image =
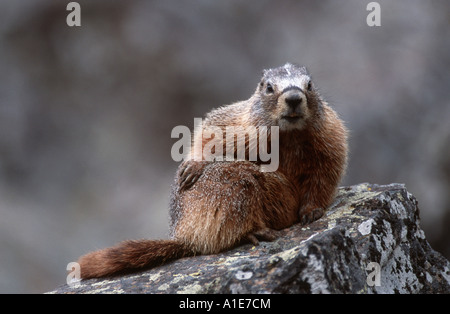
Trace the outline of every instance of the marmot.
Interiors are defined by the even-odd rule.
[[[232,126],[279,127],[279,165],[276,171],[268,172],[260,171],[263,163],[259,158],[255,161],[248,160],[248,150],[245,160],[235,161],[204,160],[203,155],[189,158],[179,165],[172,188],[170,203],[170,240],[147,240],[125,241],[113,247],[89,253],[79,259],[81,278],[102,277],[154,267],[179,258],[201,254],[214,254],[231,248],[246,241],[257,244],[259,240],[274,240],[278,231],[299,222],[305,224],[320,218],[333,199],[338,185],[346,169],[347,157],[347,130],[335,111],[321,98],[306,68],[289,63],[284,66],[263,71],[263,76],[254,93],[248,100],[221,107],[210,112],[202,124],[204,130],[211,126]],[[200,131],[196,129],[196,137],[192,146],[199,145],[203,148],[207,142]],[[249,142],[246,138],[247,151]]]

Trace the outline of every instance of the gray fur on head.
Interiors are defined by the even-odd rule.
[[[290,86],[295,86],[299,87],[303,89],[311,80],[309,73],[306,67],[295,64],[290,63],[286,63],[285,65],[280,67],[269,69],[263,70],[263,75],[261,83],[269,83],[273,85],[276,85],[278,90],[281,91]]]

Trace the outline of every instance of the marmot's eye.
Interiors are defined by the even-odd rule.
[[[267,83],[266,89],[266,93],[271,94],[275,91],[274,90],[271,84],[269,83]]]
[[[312,90],[312,85],[311,81],[309,81],[307,86],[307,90],[310,91]]]

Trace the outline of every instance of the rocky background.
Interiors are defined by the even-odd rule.
[[[281,65],[288,61],[306,65],[325,97],[341,115],[351,131],[349,170],[343,184],[401,182],[418,198],[423,228],[432,247],[449,258],[450,190],[450,3],[444,0],[424,1],[381,1],[381,27],[369,27],[366,23],[368,1],[197,1],[80,0],[82,27],[67,27],[67,1],[0,0],[0,292],[44,292],[66,282],[66,265],[88,251],[107,246],[128,238],[162,238],[167,236],[167,213],[169,190],[177,164],[170,158],[171,130],[178,125],[193,126],[193,118],[202,116],[213,107],[248,98],[258,83],[262,69]]]

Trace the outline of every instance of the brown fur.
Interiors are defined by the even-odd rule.
[[[195,130],[195,139],[192,146],[193,155],[179,166],[172,189],[170,209],[170,226],[171,240],[158,240],[126,241],[115,247],[93,252],[80,258],[81,276],[85,278],[106,276],[126,271],[156,266],[181,257],[197,254],[210,254],[229,249],[244,241],[256,243],[258,238],[272,240],[276,234],[271,230],[280,230],[298,222],[307,223],[318,219],[333,200],[338,185],[345,171],[347,158],[347,130],[335,112],[322,99],[311,83],[306,69],[295,65],[288,64],[283,67],[266,70],[254,94],[249,100],[218,108],[207,115],[201,130]],[[212,140],[223,146],[225,155],[226,138],[205,138],[201,133],[211,126],[218,126],[224,131],[226,126],[256,127],[265,126],[279,126],[279,166],[276,172],[261,172],[261,160],[248,161],[249,141],[246,137],[246,161],[207,161],[201,150]],[[301,98],[300,105],[294,108],[287,105],[292,98]]]

